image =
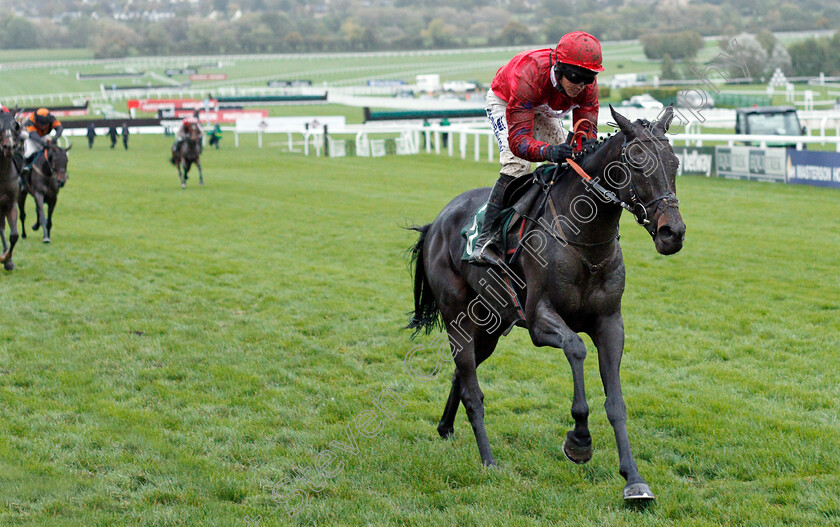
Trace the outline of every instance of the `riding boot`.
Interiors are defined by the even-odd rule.
[[[498,247],[499,239],[499,230],[495,224],[498,216],[502,209],[504,194],[507,187],[514,178],[505,175],[501,175],[492,189],[486,208],[481,231],[475,244],[476,249],[471,255],[468,261],[473,264],[498,266],[504,261]]]

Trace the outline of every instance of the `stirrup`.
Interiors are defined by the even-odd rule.
[[[481,266],[484,265],[499,266],[503,263],[502,258],[498,255],[498,251],[493,239],[491,239],[484,243],[484,245],[473,253],[468,260],[468,263]]]

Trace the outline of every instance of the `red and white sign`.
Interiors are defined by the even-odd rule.
[[[203,122],[208,121],[216,123],[234,123],[238,119],[244,118],[257,119],[261,119],[268,116],[268,110],[235,110],[223,110],[206,112],[202,110],[199,114],[198,119]],[[193,116],[195,112],[188,110],[175,110],[174,117],[180,118]]]
[[[57,117],[76,116],[81,116],[88,115],[88,107],[81,107],[83,108],[68,110],[54,110],[49,113]]]
[[[150,112],[154,113],[160,110],[183,110],[188,109],[192,110],[204,108],[204,100],[192,99],[132,99],[127,102],[129,109],[136,109],[142,112]],[[216,107],[218,101],[214,100],[208,100],[210,107]]]
[[[220,80],[227,80],[227,74],[221,73],[214,73],[212,74],[195,74],[189,75],[189,79],[193,81]]]

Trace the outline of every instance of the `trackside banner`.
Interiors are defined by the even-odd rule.
[[[680,163],[677,175],[701,175],[709,177],[715,174],[715,147],[673,147],[673,151],[678,158]]]
[[[262,119],[268,117],[268,110],[254,109],[256,110],[249,110],[233,109],[235,110],[204,111],[200,111],[197,118],[201,121],[207,121],[219,123],[233,123],[240,119]],[[167,111],[161,112],[161,118],[179,118],[194,116],[194,111],[188,110],[176,110],[171,112]]]
[[[808,151],[799,151],[791,150],[788,155],[787,174],[787,182],[793,184],[802,184],[840,188],[840,153],[834,152]]]
[[[127,101],[127,107],[130,109],[136,109],[142,112],[156,112],[159,110],[166,110],[203,109],[205,106],[205,101],[196,99],[132,99]],[[214,108],[217,106],[217,100],[211,100],[206,101],[209,107]]]
[[[786,172],[787,150],[783,148],[755,148],[743,146],[736,146],[730,147],[716,146],[716,153],[717,173],[719,177],[734,179],[742,179],[759,181],[784,183],[786,179]]]

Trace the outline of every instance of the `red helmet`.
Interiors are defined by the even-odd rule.
[[[575,31],[562,36],[556,48],[556,60],[561,63],[568,64],[580,67],[596,72],[604,71],[602,64],[602,60],[601,45],[597,38],[583,31]]]

